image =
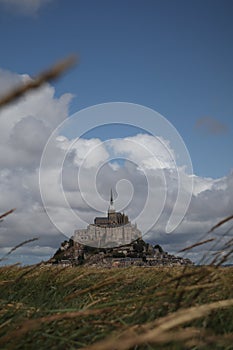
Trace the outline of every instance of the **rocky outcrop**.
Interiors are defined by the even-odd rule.
[[[96,248],[83,245],[71,239],[68,241],[63,242],[58,250],[50,261],[54,264],[72,265],[74,266],[83,265],[97,267],[115,267],[138,266],[170,266],[193,265],[193,263],[189,259],[169,254],[163,251],[162,247],[158,245],[153,246],[140,238],[129,244],[113,248]]]

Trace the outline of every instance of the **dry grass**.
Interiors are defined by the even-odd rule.
[[[192,267],[139,267],[104,269],[81,267],[46,266],[39,264],[27,267],[9,266],[0,269],[1,303],[0,322],[0,349],[64,349],[103,350],[186,349],[232,349],[233,337],[233,321],[232,317],[233,305],[233,267],[221,267],[222,262],[227,262],[232,253],[232,239],[222,246],[226,254],[222,255],[222,250],[216,253],[217,260],[215,265]],[[186,251],[214,240],[207,239],[184,249]],[[222,225],[227,221],[222,220]]]
[[[20,243],[12,248],[1,258],[0,257],[0,262],[6,259],[8,255],[9,255],[16,250],[24,245],[35,241],[39,239],[37,238],[31,238],[33,239],[29,239]]]
[[[4,96],[0,98],[0,107],[3,107],[13,102],[17,99],[19,98],[27,92],[38,88],[45,83],[53,80],[56,79],[62,74],[69,68],[73,66],[76,63],[77,59],[74,55],[60,61],[52,66],[51,68],[41,73],[34,78],[27,82],[16,87]]]
[[[134,267],[130,268],[100,269],[79,267],[75,268],[50,267],[42,266],[20,268],[19,266],[0,268],[1,283],[0,342],[1,349],[76,349],[80,348],[98,350],[111,349],[188,349],[198,345],[204,348],[213,341],[217,349],[226,349],[232,340],[233,324],[232,318],[233,302],[233,268],[198,267],[178,268],[146,268]]]
[[[5,217],[13,213],[16,209],[14,209],[16,208],[12,209],[0,215],[0,220],[1,220]]]
[[[161,339],[164,343],[177,340],[176,333],[170,334],[166,332],[170,331],[170,330],[186,323],[202,317],[214,310],[230,306],[233,306],[233,299],[228,300],[224,300],[185,309],[180,310],[169,315],[161,318],[147,325],[148,330],[139,335],[132,333],[130,336],[128,332],[128,334],[118,338],[118,344],[116,348],[119,350],[126,350],[139,345],[147,343],[161,343]],[[88,347],[85,347],[86,350],[111,350],[116,339],[112,338],[108,339]],[[181,339],[193,337],[194,333],[189,330],[182,331],[186,335]],[[151,330],[150,327],[154,327]]]

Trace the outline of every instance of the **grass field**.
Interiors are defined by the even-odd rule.
[[[136,349],[233,349],[233,267],[178,267],[128,268],[98,269],[82,267],[47,267],[42,265],[26,267],[10,266],[0,268],[1,307],[0,316],[1,321],[0,330],[0,349],[91,349],[95,350]]]

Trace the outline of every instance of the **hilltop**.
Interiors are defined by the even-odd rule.
[[[152,246],[151,244],[145,242],[142,238],[138,238],[137,240],[126,245],[110,248],[96,248],[81,244],[75,241],[72,237],[69,241],[65,240],[49,262],[53,264],[71,265],[75,266],[80,265],[84,265],[96,267],[124,267],[133,265],[134,266],[170,266],[193,265],[191,260],[170,254],[164,251],[162,247],[159,245]]]

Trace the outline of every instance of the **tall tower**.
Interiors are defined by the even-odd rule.
[[[113,195],[112,190],[111,188],[110,197],[110,207],[109,208],[113,207],[111,208],[114,209],[113,202]]]
[[[113,195],[112,190],[111,188],[110,199],[110,203],[108,211],[108,218],[110,223],[113,224],[117,224],[117,214],[114,207],[113,200]]]

